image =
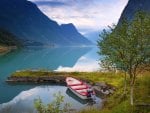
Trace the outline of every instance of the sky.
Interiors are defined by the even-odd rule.
[[[37,5],[41,11],[51,19],[57,21],[58,24],[62,24],[73,23],[82,34],[86,34],[88,32],[101,30],[107,27],[108,25],[117,24],[119,18],[122,12],[128,1],[129,0],[29,0],[31,1],[37,4]]]

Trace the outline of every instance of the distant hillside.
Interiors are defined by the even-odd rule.
[[[89,43],[93,44],[88,40],[84,37],[84,36],[80,34],[72,23],[68,23],[70,24],[63,24],[60,26],[62,31],[63,31],[64,35],[64,36],[68,37],[68,41],[69,40],[71,44],[76,45],[78,45],[78,43],[81,43],[79,44],[84,45],[85,41],[88,45],[88,43],[91,44]]]
[[[94,32],[89,32],[83,35],[86,37],[95,44],[97,44],[97,42],[100,37],[99,38],[100,31],[92,31]]]
[[[119,20],[118,24],[122,24],[121,23],[123,19],[124,18],[125,18],[130,21],[131,20],[133,19],[136,12],[140,10],[146,12],[150,14],[150,0],[129,0],[128,3],[123,11]]]
[[[7,46],[21,46],[21,44],[18,40],[16,36],[15,36],[11,33],[8,32],[8,31],[1,29],[0,30],[0,45]]]
[[[71,29],[67,29],[63,30],[62,25],[61,27],[54,21],[50,19],[46,16],[38,9],[36,5],[29,1],[25,0],[0,0],[0,28],[3,28],[9,31],[14,34],[22,40],[23,43],[24,41],[24,45],[67,45],[71,46],[76,45],[90,45],[91,43],[89,40],[84,37],[76,30],[76,32],[69,30]],[[70,28],[70,26],[68,23],[68,28]],[[79,36],[80,37],[75,37],[75,36]],[[71,34],[72,32],[72,36]]]

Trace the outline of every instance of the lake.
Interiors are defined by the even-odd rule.
[[[95,47],[59,47],[55,48],[41,47],[27,47],[27,48],[15,50],[7,54],[3,55],[0,56],[0,108],[1,110],[7,108],[17,110],[15,111],[10,111],[12,112],[19,113],[19,109],[28,109],[33,112],[33,102],[33,97],[41,97],[44,102],[50,102],[49,98],[53,95],[51,93],[56,86],[58,90],[56,92],[60,91],[65,96],[65,100],[69,100],[69,102],[73,104],[73,108],[79,108],[78,106],[74,106],[75,105],[80,105],[81,107],[85,106],[85,105],[78,101],[74,99],[71,99],[69,95],[65,92],[67,92],[67,88],[64,86],[41,85],[38,86],[34,84],[7,84],[5,81],[9,75],[14,72],[18,70],[35,69],[40,69],[56,71],[95,71],[99,70],[98,59],[100,58],[97,53],[98,49]],[[98,99],[98,103],[102,100]],[[21,107],[16,107],[19,105]],[[78,104],[74,104],[75,103],[80,103]]]

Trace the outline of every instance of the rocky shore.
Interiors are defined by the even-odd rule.
[[[58,76],[47,76],[33,77],[16,77],[14,76],[8,77],[6,81],[8,83],[12,83],[10,84],[15,83],[29,83],[38,84],[43,83],[58,84],[59,85],[64,84],[65,86],[65,77],[63,76],[56,75]]]
[[[94,83],[96,84],[92,86],[96,93],[97,95],[98,93],[98,96],[102,97],[100,98],[113,94],[116,90],[117,89],[113,86],[104,82],[97,82],[99,83]]]
[[[56,75],[52,76],[48,76],[32,77],[18,77],[12,76],[7,78],[6,82],[10,84],[23,83],[41,84],[53,84],[62,85],[66,85],[65,80],[66,76]],[[106,97],[105,96],[113,94],[116,89],[115,88],[115,87],[111,85],[104,82],[102,82],[90,83],[89,81],[81,79],[84,81],[90,84],[93,88],[98,96],[102,97]]]

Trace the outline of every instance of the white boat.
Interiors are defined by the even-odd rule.
[[[66,79],[67,87],[75,94],[82,99],[91,99],[94,95],[95,97],[95,93],[94,90],[90,87],[92,86],[90,86],[84,82],[81,81],[71,77],[67,77]]]

